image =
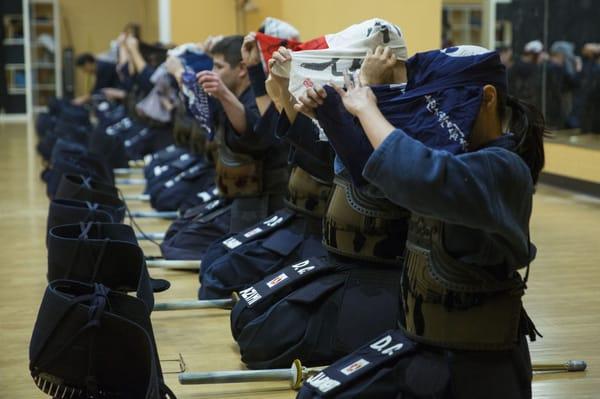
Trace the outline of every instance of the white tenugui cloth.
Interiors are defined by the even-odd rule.
[[[406,46],[403,35],[399,27],[382,19],[374,18],[349,27],[340,32],[323,36],[328,48],[316,50],[309,50],[292,52],[292,60],[287,69],[275,65],[271,72],[290,79],[289,91],[297,98],[304,93],[306,89],[315,85],[324,85],[332,82],[343,87],[343,71],[353,72],[359,69],[362,62],[366,55],[367,50],[373,50],[379,45],[389,47],[398,60],[404,61],[408,58]]]

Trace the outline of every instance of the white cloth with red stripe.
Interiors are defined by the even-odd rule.
[[[314,50],[292,51],[292,62],[283,68],[277,63],[270,72],[283,77],[289,77],[289,91],[297,98],[303,94],[306,89],[315,85],[324,85],[332,82],[342,87],[344,82],[343,72],[347,71],[351,73],[358,70],[368,50],[373,50],[378,46],[385,46],[389,47],[398,60],[405,61],[408,57],[407,49],[403,34],[398,26],[382,19],[375,18],[351,26],[337,33],[326,35],[320,39],[323,48]],[[316,38],[310,42],[315,42]]]

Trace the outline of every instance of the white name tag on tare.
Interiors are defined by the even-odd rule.
[[[242,242],[238,240],[234,237],[231,237],[223,241],[223,246],[224,245],[230,249],[232,249],[236,248],[242,244]]]
[[[210,194],[206,192],[199,192],[198,194],[197,192],[197,197],[201,199],[203,202],[207,202],[208,201],[212,198],[211,194]]]
[[[246,238],[250,238],[256,235],[257,234],[261,233],[264,230],[259,227],[258,227],[251,230],[244,234],[245,239]]]
[[[275,286],[281,282],[288,278],[288,276],[284,273],[282,273],[280,274],[271,280],[266,283],[266,285],[270,288],[271,288]]]
[[[345,375],[350,375],[355,372],[361,369],[367,365],[371,363],[365,359],[362,358],[358,360],[340,370],[340,372],[344,374]]]

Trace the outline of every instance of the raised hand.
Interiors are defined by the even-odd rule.
[[[290,96],[288,89],[289,83],[289,79],[280,76],[276,74],[270,73],[265,83],[267,93],[271,99],[277,103],[282,104],[282,101],[286,100]],[[269,71],[277,61],[273,59],[269,59]]]
[[[272,54],[272,59],[276,61],[277,63],[284,64],[291,61],[291,51],[284,47],[282,46]]]
[[[332,83],[332,86],[340,96],[342,99],[344,107],[354,116],[359,116],[359,113],[364,112],[368,112],[373,109],[377,110],[377,100],[371,88],[367,86],[363,86],[360,82],[356,85],[351,81],[347,72],[345,72],[344,75],[345,84],[347,89],[345,90]]]
[[[261,61],[258,46],[256,40],[256,32],[252,32],[245,36],[242,46],[241,51],[242,59],[247,66],[253,66],[259,64]]]
[[[229,90],[220,77],[217,73],[210,71],[201,71],[196,75],[197,81],[202,87],[206,93],[220,100],[224,98],[228,94]]]
[[[316,118],[315,109],[324,103],[324,100],[327,96],[327,94],[323,87],[316,84],[314,87],[308,89],[303,95],[298,98],[298,103],[294,105],[294,109],[298,112],[304,113],[306,115],[312,118]]]
[[[390,47],[386,47],[378,46],[374,52],[368,50],[365,58],[361,66],[359,78],[363,85],[370,85],[379,84],[394,83],[394,71],[397,61],[396,57],[392,52]]]
[[[131,35],[128,35],[125,39],[125,46],[131,51],[138,51],[139,46],[139,42],[138,39]]]

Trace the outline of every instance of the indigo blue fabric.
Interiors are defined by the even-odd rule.
[[[164,241],[170,240],[195,219],[201,217],[210,213],[217,209],[221,209],[229,204],[229,201],[224,199],[215,197],[210,200],[198,205],[192,207],[182,212],[182,214],[175,220],[170,225],[166,232]],[[216,186],[212,185],[209,189],[210,192],[215,192],[212,190],[216,190]]]
[[[285,141],[278,138],[275,134],[277,123],[279,118],[279,114],[272,103],[263,116],[258,116],[258,110],[254,101],[245,103],[246,122],[248,127],[247,131],[242,134],[238,134],[228,122],[225,137],[226,145],[235,153],[246,154],[251,156],[256,159],[261,159],[265,171],[287,167],[287,155],[289,151],[289,144]]]
[[[102,89],[107,88],[116,88],[120,87],[120,81],[116,69],[116,64],[109,62],[100,60],[96,60],[95,84],[92,90],[92,94],[100,93]]]
[[[327,253],[321,243],[322,236],[319,219],[293,211],[295,215],[291,223],[278,226],[275,230],[255,237],[234,249],[228,249],[223,243],[227,236],[211,245],[203,258],[203,265],[200,275],[199,299],[228,297],[232,292],[245,288],[252,283],[290,263],[313,256],[322,256]],[[247,143],[246,152],[266,148],[271,162],[265,168],[284,167],[286,150],[282,145],[285,141],[290,144],[287,159],[289,164],[299,166],[323,181],[331,181],[333,177],[332,163],[333,159],[333,150],[329,144],[318,140],[319,131],[309,118],[299,114],[292,125],[284,114],[280,116],[276,111],[271,106],[261,120],[264,127],[256,129],[253,135],[240,137],[232,148],[237,150],[241,143]],[[259,226],[264,221],[260,221],[254,227]]]
[[[399,330],[390,331],[368,342],[354,352],[338,360],[318,375],[305,381],[296,399],[322,399],[327,398],[348,399],[395,398],[410,399],[474,399],[483,398],[502,399],[506,398],[531,399],[531,383],[521,372],[530,372],[528,347],[525,340],[521,341],[514,351],[489,351],[485,352],[465,351],[449,354],[445,352],[420,345],[417,346]]]
[[[178,57],[181,60],[185,67],[189,68],[189,70],[195,73],[206,70],[212,70],[213,66],[213,61],[211,57],[204,52],[200,50],[187,49],[185,52]]]
[[[183,227],[173,235],[163,241],[160,246],[161,252],[164,258],[176,260],[202,260],[209,246],[215,241],[219,239],[229,232],[231,212],[227,209],[222,213],[209,220],[194,219]]]
[[[408,135],[424,143],[429,147],[443,150],[456,154],[466,151],[470,133],[479,112],[483,85],[492,84],[501,90],[506,91],[506,72],[497,52],[490,52],[474,55],[462,55],[463,49],[470,46],[462,46],[419,53],[407,61],[408,82],[405,89],[400,85],[382,85],[373,87],[381,112],[392,125],[401,129]],[[354,183],[361,186],[366,184],[361,172],[373,149],[357,120],[345,110],[338,94],[330,87],[325,87],[327,94],[324,105],[317,109],[317,119],[327,135],[338,156],[351,175]]]
[[[254,92],[249,86],[238,98],[244,107],[246,122],[246,132],[236,132],[235,130],[229,121],[225,112],[222,106],[218,101],[211,97],[211,116],[213,120],[214,126],[223,126],[227,143],[231,142],[232,138],[254,133],[262,119],[256,104]],[[208,137],[212,140],[212,135]],[[215,132],[213,129],[213,135]]]
[[[156,152],[173,144],[174,142],[173,136],[171,130],[166,127],[147,127],[140,130],[138,133],[124,141],[125,150],[129,159],[142,159],[145,155]]]
[[[125,106],[121,104],[112,102],[107,100],[102,100],[96,104],[94,109],[97,120],[98,118],[98,123],[96,127],[103,130],[110,125],[117,122],[127,116],[127,111]]]
[[[185,104],[188,111],[198,123],[207,133],[211,137],[214,135],[211,107],[208,95],[197,82],[196,73],[189,69],[187,67],[182,75],[182,93],[185,98]]]
[[[123,223],[125,209],[124,205],[120,207],[105,205],[83,201],[64,199],[54,199],[50,202],[47,220],[47,232],[53,227],[61,225],[83,222]]]
[[[135,75],[134,80],[136,87],[138,91],[139,98],[142,98],[149,94],[153,87],[154,87],[154,83],[152,83],[151,78],[155,70],[155,68],[147,64],[142,70]]]
[[[366,179],[384,193],[389,200],[413,212],[445,221],[444,237],[446,249],[454,256],[464,262],[497,270],[498,276],[506,276],[508,272],[528,264],[535,256],[535,248],[529,241],[529,222],[532,206],[533,184],[529,168],[513,150],[516,145],[513,135],[504,135],[476,151],[455,155],[445,151],[432,149],[413,139],[397,128],[373,154],[365,167],[364,174]]]
[[[103,156],[108,164],[113,168],[129,168],[129,159],[125,149],[123,137],[116,135],[109,135],[97,128],[90,136],[89,141],[89,151],[96,154]]]
[[[170,179],[160,186],[163,188],[153,195],[151,193],[151,204],[153,208],[159,211],[170,211],[179,209],[182,203],[191,197],[195,197],[198,192],[205,191],[214,183],[215,175],[215,171],[212,165],[200,162]],[[202,202],[199,198],[197,203]]]
[[[91,177],[105,183],[110,184],[114,184],[114,176],[112,170],[102,157],[89,152],[78,144],[59,139],[53,149],[50,168],[42,175],[47,184],[47,194],[49,198],[53,198],[55,194],[63,174],[71,173]]]
[[[212,58],[203,52],[199,51],[187,50],[179,57],[184,66],[184,72],[182,76],[182,93],[185,99],[185,104],[188,111],[196,120],[199,124],[201,128],[211,135],[213,126],[212,125],[211,108],[209,102],[209,98],[207,94],[198,83],[196,78],[196,74],[201,71],[208,70],[212,70],[213,66]]]
[[[154,153],[146,155],[144,158],[145,162],[144,171],[144,175],[147,179],[153,176],[153,172],[155,167],[165,165],[170,162],[175,160],[181,156],[188,153],[186,149],[172,145],[169,146]]]
[[[282,269],[254,284],[272,287],[273,294],[261,297],[249,307],[245,299],[240,300],[234,307],[231,314],[232,333],[239,346],[243,362],[250,368],[270,368],[285,367],[298,357],[307,366],[328,364],[356,349],[365,342],[394,327],[400,314],[400,269],[365,263],[347,262],[335,257],[321,258],[327,269],[322,272],[307,270],[302,274],[301,279],[283,287],[286,282],[291,280],[291,275],[286,278],[281,275]],[[240,293],[244,297],[248,291]]]
[[[35,123],[35,128],[38,138],[42,138],[48,134],[53,129],[55,124],[57,120],[57,116],[55,116],[49,113],[41,112],[37,117]]]
[[[147,171],[146,178],[147,182],[146,185],[145,192],[151,195],[157,195],[163,188],[164,183],[180,174],[181,173],[196,165],[204,163],[203,157],[192,154],[185,153],[177,158],[162,164],[157,164],[152,169]]]
[[[199,299],[220,298],[225,298],[236,292],[246,288],[253,283],[282,268],[299,260],[319,256],[325,256],[327,252],[321,243],[322,235],[306,228],[308,223],[317,223],[306,216],[301,214],[295,214],[289,223],[278,228],[274,231],[251,240],[236,248],[230,250],[222,243],[232,236],[226,236],[212,244],[209,248],[203,260],[203,265],[200,275]]]
[[[322,181],[329,182],[333,181],[333,164],[334,152],[329,142],[319,140],[319,130],[316,124],[308,117],[303,114],[298,113],[293,123],[291,123],[284,110],[280,115],[276,129],[276,136],[290,143],[290,151],[288,157],[288,163],[291,165],[296,165]]]

